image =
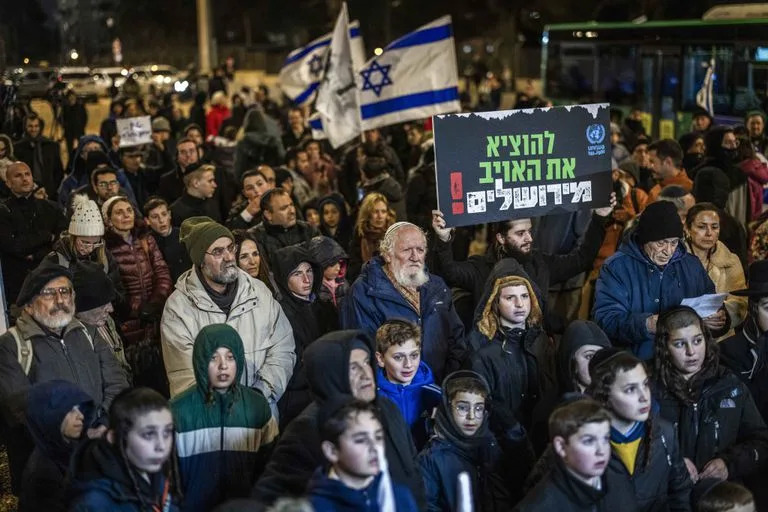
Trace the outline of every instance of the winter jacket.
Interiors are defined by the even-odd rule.
[[[544,512],[559,511],[580,512],[635,512],[639,510],[632,488],[627,479],[608,470],[601,478],[601,490],[596,489],[587,485],[573,476],[558,459],[543,479],[515,508],[515,512]]]
[[[739,166],[743,173],[748,177],[749,206],[750,204],[749,221],[753,221],[758,219],[762,213],[763,208],[763,187],[768,181],[768,164],[757,158],[742,161]]]
[[[77,406],[84,417],[84,425],[90,424],[94,409],[93,400],[77,386],[66,381],[57,380],[35,385],[30,389],[27,405],[27,426],[35,442],[35,448],[24,469],[21,494],[19,498],[19,512],[56,511],[66,511],[65,496],[65,478],[70,458],[78,443],[74,440],[65,440],[61,432],[61,424],[73,407]],[[85,427],[81,436],[86,437]]]
[[[321,450],[319,415],[326,401],[340,395],[352,395],[349,382],[349,361],[351,350],[359,345],[367,346],[373,360],[372,340],[362,331],[345,330],[329,333],[309,346],[304,356],[307,378],[314,402],[289,424],[281,436],[264,473],[253,489],[252,496],[268,505],[279,497],[303,495],[311,476],[317,467],[323,466],[326,462]],[[395,404],[386,397],[378,396],[374,401],[381,412],[381,418],[385,432],[385,450],[392,481],[409,487],[421,511],[425,508],[424,489],[415,463],[416,453],[408,427]]]
[[[413,307],[394,286],[385,273],[383,259],[379,255],[364,266],[362,272],[351,288],[340,314],[341,328],[350,328],[363,329],[372,335],[387,319],[400,318],[419,324],[422,331],[422,358],[432,369],[437,380],[441,380],[448,372],[459,367],[465,358],[466,350],[463,325],[453,305],[450,291],[440,277],[430,274],[428,282],[419,289],[420,299],[420,311],[416,312]]]
[[[690,404],[684,403],[676,397],[660,382],[655,382],[654,395],[660,406],[660,416],[673,423],[679,434],[681,455],[692,460],[700,472],[711,459],[722,458],[726,464],[730,479],[737,479],[750,475],[762,467],[768,454],[768,430],[746,385],[726,368],[718,368],[716,374],[703,382],[698,402]]]
[[[149,482],[136,473],[130,475],[125,462],[116,447],[110,444],[104,439],[95,439],[87,442],[76,452],[70,465],[69,512],[144,512],[152,511],[179,512],[178,503],[171,489],[169,480],[161,473],[150,474]]]
[[[380,193],[386,197],[390,208],[395,211],[396,221],[408,221],[405,200],[405,195],[402,187],[395,178],[386,173],[361,184],[365,196],[372,193]]]
[[[274,265],[277,250],[281,248],[302,243],[307,242],[312,238],[320,234],[316,228],[301,220],[297,220],[295,224],[289,228],[271,224],[265,218],[261,223],[249,231],[257,240],[266,251],[270,265]]]
[[[485,378],[489,385],[491,401],[494,412],[490,425],[497,438],[503,437],[505,432],[521,423],[527,430],[530,425],[533,408],[545,393],[555,387],[554,354],[548,337],[541,329],[542,312],[537,299],[537,294],[528,280],[512,272],[495,272],[486,283],[486,291],[478,309],[482,311],[476,316],[469,343],[473,350],[469,358],[469,367]],[[521,283],[526,286],[531,300],[531,309],[525,329],[512,329],[501,326],[498,314],[493,311],[504,288],[512,283]]]
[[[346,273],[348,269],[348,258],[347,254],[339,243],[331,237],[325,236],[313,237],[306,246],[314,262],[318,264],[322,271],[338,262],[341,262],[341,267],[338,275],[333,282],[330,282],[323,277],[321,286],[319,292],[319,300],[332,304],[336,310],[341,309],[343,303],[349,291],[350,286],[346,278]]]
[[[196,338],[193,353],[193,361],[196,384],[171,400],[171,405],[176,431],[176,445],[184,498],[182,510],[207,512],[227,499],[248,496],[252,485],[264,466],[278,433],[277,422],[272,416],[268,402],[258,391],[239,385],[245,366],[245,356],[241,339],[233,329],[225,325],[212,325],[205,328]],[[214,353],[221,347],[228,348],[233,354],[236,366],[235,383],[223,394],[211,388],[208,375],[208,367]]]
[[[377,512],[381,510],[378,500],[379,485],[382,479],[382,473],[378,474],[365,489],[358,490],[349,488],[339,480],[329,478],[323,468],[318,468],[313,475],[308,487],[308,498],[315,512]],[[392,487],[394,498],[395,512],[408,512],[417,510],[417,505],[409,489],[403,485],[393,482]]]
[[[752,396],[756,406],[764,421],[768,421],[768,333],[759,333],[759,328],[755,319],[750,315],[743,325],[737,328],[735,334],[729,338],[719,343],[720,362],[729,369],[746,384]]]
[[[276,252],[277,257],[272,268],[275,280],[280,290],[279,302],[292,328],[295,342],[296,363],[284,394],[279,402],[280,414],[280,425],[284,426],[304,410],[311,402],[303,361],[304,351],[309,345],[326,333],[338,329],[338,316],[331,303],[320,301],[318,296],[322,280],[322,268],[314,263],[310,254],[302,245],[284,247]],[[312,266],[314,280],[309,301],[294,295],[288,288],[287,282],[291,272],[303,262],[307,262]]]
[[[216,167],[214,174],[217,187],[211,199],[218,211],[211,217],[215,219],[226,219],[232,205],[237,195],[239,186],[235,181],[234,177],[231,173],[220,168]],[[176,169],[162,175],[159,180],[158,194],[165,199],[171,205],[183,196],[185,192],[183,181],[180,170]],[[200,208],[193,201],[185,202],[181,213],[188,211],[189,208],[193,209]],[[174,217],[173,221],[174,225],[179,226],[181,222]],[[205,208],[214,209],[211,205],[206,204]]]
[[[183,273],[191,268],[192,264],[187,250],[179,239],[180,228],[172,226],[169,234],[165,236],[161,235],[152,230],[152,235],[169,269],[171,280],[173,284]]]
[[[217,105],[212,105],[206,116],[206,129],[207,137],[216,136],[219,134],[219,129],[224,120],[230,117],[231,113],[229,109],[225,106]]]
[[[62,213],[52,201],[38,199],[31,195],[26,198],[12,196],[0,202],[0,255],[2,259],[2,274],[5,291],[5,298],[8,303],[14,303],[26,276],[30,271],[37,267],[52,247],[53,242],[67,229],[67,222]]]
[[[432,372],[429,367],[424,361],[420,361],[419,366],[410,384],[405,385],[392,382],[388,380],[382,367],[378,366],[376,372],[377,389],[379,394],[388,398],[397,405],[405,421],[409,426],[417,449],[421,449],[427,441],[429,432],[428,424],[432,416],[434,408],[440,404],[442,393],[440,386],[434,383]]]
[[[62,164],[59,143],[42,136],[32,139],[25,135],[22,139],[13,145],[13,153],[17,160],[26,163],[32,172],[34,180],[45,189],[49,199],[56,200],[58,189],[64,175],[64,170]]]
[[[92,398],[97,408],[93,423],[106,424],[106,411],[117,394],[128,387],[124,374],[110,346],[94,331],[86,333],[86,328],[78,320],[73,320],[65,327],[61,338],[44,329],[25,311],[17,321],[16,327],[21,338],[30,340],[33,356],[29,375],[25,374],[18,360],[17,344],[11,333],[7,332],[0,336],[0,391],[0,401],[6,424],[13,425],[24,422],[27,396],[31,385],[58,379],[74,383]]]
[[[444,394],[436,414],[435,434],[418,456],[418,462],[426,490],[429,512],[451,512],[459,509],[457,476],[462,472],[466,472],[469,478],[475,512],[501,512],[510,510],[513,503],[514,495],[513,487],[517,487],[514,472],[508,472],[513,468],[512,459],[517,464],[516,457],[503,453],[489,428],[487,415],[483,417],[481,425],[473,437],[468,437],[456,426],[451,413],[452,406],[448,394]],[[442,382],[445,389],[449,379],[472,376],[482,382],[489,392],[487,385],[475,372],[460,371],[450,375]]]
[[[192,268],[183,274],[176,283],[176,288],[166,302],[161,321],[161,338],[164,362],[170,385],[171,396],[175,396],[194,384],[192,353],[194,340],[202,327],[215,323],[227,323],[239,332],[244,342],[247,365],[242,384],[259,390],[273,404],[282,396],[293,369],[295,359],[293,334],[289,323],[278,303],[264,284],[238,269],[237,290],[229,315],[225,314],[213,301],[201,282],[197,272]]]
[[[747,288],[742,265],[738,257],[727,248],[722,242],[718,240],[715,249],[710,255],[708,262],[704,266],[707,273],[714,285],[716,293],[726,293]],[[728,316],[729,323],[731,330],[724,336],[730,336],[734,332],[732,328],[743,323],[747,313],[747,297],[740,297],[729,294],[724,303]],[[686,242],[686,248],[692,253],[690,243]]]
[[[647,360],[653,356],[653,335],[646,329],[646,318],[680,304],[683,299],[714,293],[714,285],[698,259],[687,251],[680,245],[664,269],[651,262],[633,237],[629,237],[603,265],[596,283],[596,294],[593,312],[594,320],[606,333],[615,345],[628,347],[638,357]]]
[[[145,330],[141,321],[159,320],[159,313],[173,286],[168,268],[154,238],[144,230],[134,228],[129,241],[109,229],[104,235],[105,245],[114,258],[120,270],[120,274],[126,291],[126,311],[119,316],[121,323],[121,329],[129,346],[135,344],[145,338]],[[151,312],[151,318],[146,318],[146,312]]]
[[[222,219],[218,203],[214,197],[205,199],[194,197],[185,191],[176,201],[171,204],[170,209],[172,216],[172,222],[174,226],[180,226],[183,221],[191,217],[200,216],[206,216],[219,223]]]

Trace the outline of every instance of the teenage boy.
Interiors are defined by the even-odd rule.
[[[316,512],[326,512],[362,510],[374,512],[388,508],[384,506],[387,501],[395,506],[391,510],[406,512],[419,509],[408,488],[392,482],[387,472],[384,457],[384,430],[376,408],[373,404],[342,397],[327,404],[328,417],[321,424],[321,450],[330,468],[317,468],[309,484],[309,499]]]
[[[397,405],[410,428],[416,447],[420,450],[428,439],[427,421],[432,415],[433,409],[440,404],[442,392],[439,386],[435,384],[431,369],[421,358],[421,331],[418,325],[404,320],[388,320],[376,331],[377,384],[379,393],[391,399]]]
[[[619,475],[611,472],[604,474],[611,456],[610,431],[610,417],[608,411],[593,399],[580,399],[556,409],[549,418],[549,429],[552,450],[556,456],[554,465],[544,478],[518,505],[515,510],[521,512],[562,510],[575,511],[617,511],[628,512],[638,510],[630,483]]]
[[[183,511],[209,511],[226,499],[248,496],[252,485],[267,461],[278,432],[277,424],[271,413],[269,404],[261,393],[240,384],[245,364],[244,346],[237,331],[227,324],[212,324],[203,328],[195,339],[193,351],[193,364],[196,384],[170,401],[176,426],[176,440],[184,498]]]

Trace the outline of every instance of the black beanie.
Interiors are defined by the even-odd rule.
[[[75,299],[76,311],[79,313],[103,306],[113,301],[116,297],[114,285],[105,272],[103,265],[89,261],[80,261],[73,268],[73,284],[76,295]]]
[[[28,274],[23,283],[15,304],[20,307],[24,306],[31,302],[50,281],[60,277],[67,277],[71,282],[73,279],[71,272],[66,268],[57,264],[45,261]]]
[[[642,245],[649,242],[662,240],[670,238],[683,238],[683,226],[674,204],[668,201],[657,201],[648,205],[640,216],[636,230],[636,235],[638,243]]]

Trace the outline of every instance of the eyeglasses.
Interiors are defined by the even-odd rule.
[[[111,180],[113,181],[103,182],[98,182],[97,186],[100,188],[104,189],[108,188],[117,187],[120,183],[116,180]]]
[[[475,417],[482,418],[485,412],[485,404],[477,404],[473,407],[466,403],[461,402],[453,406],[455,410],[460,415],[465,417],[469,415],[471,409]]]
[[[69,298],[72,294],[73,291],[71,287],[61,287],[57,288],[46,288],[40,291],[39,296],[46,300],[53,300],[57,294],[64,298]]]
[[[232,254],[236,254],[238,248],[238,244],[233,243],[226,247],[218,247],[209,252],[206,253],[218,259],[224,256],[225,252]]]
[[[77,239],[77,243],[80,245],[85,249],[94,249],[102,246],[104,241],[90,242],[89,242]]]

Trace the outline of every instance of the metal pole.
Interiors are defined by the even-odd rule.
[[[210,10],[210,5],[209,0],[197,0],[197,17],[198,39],[199,65],[199,74],[210,74],[211,70],[210,24],[209,20]]]

